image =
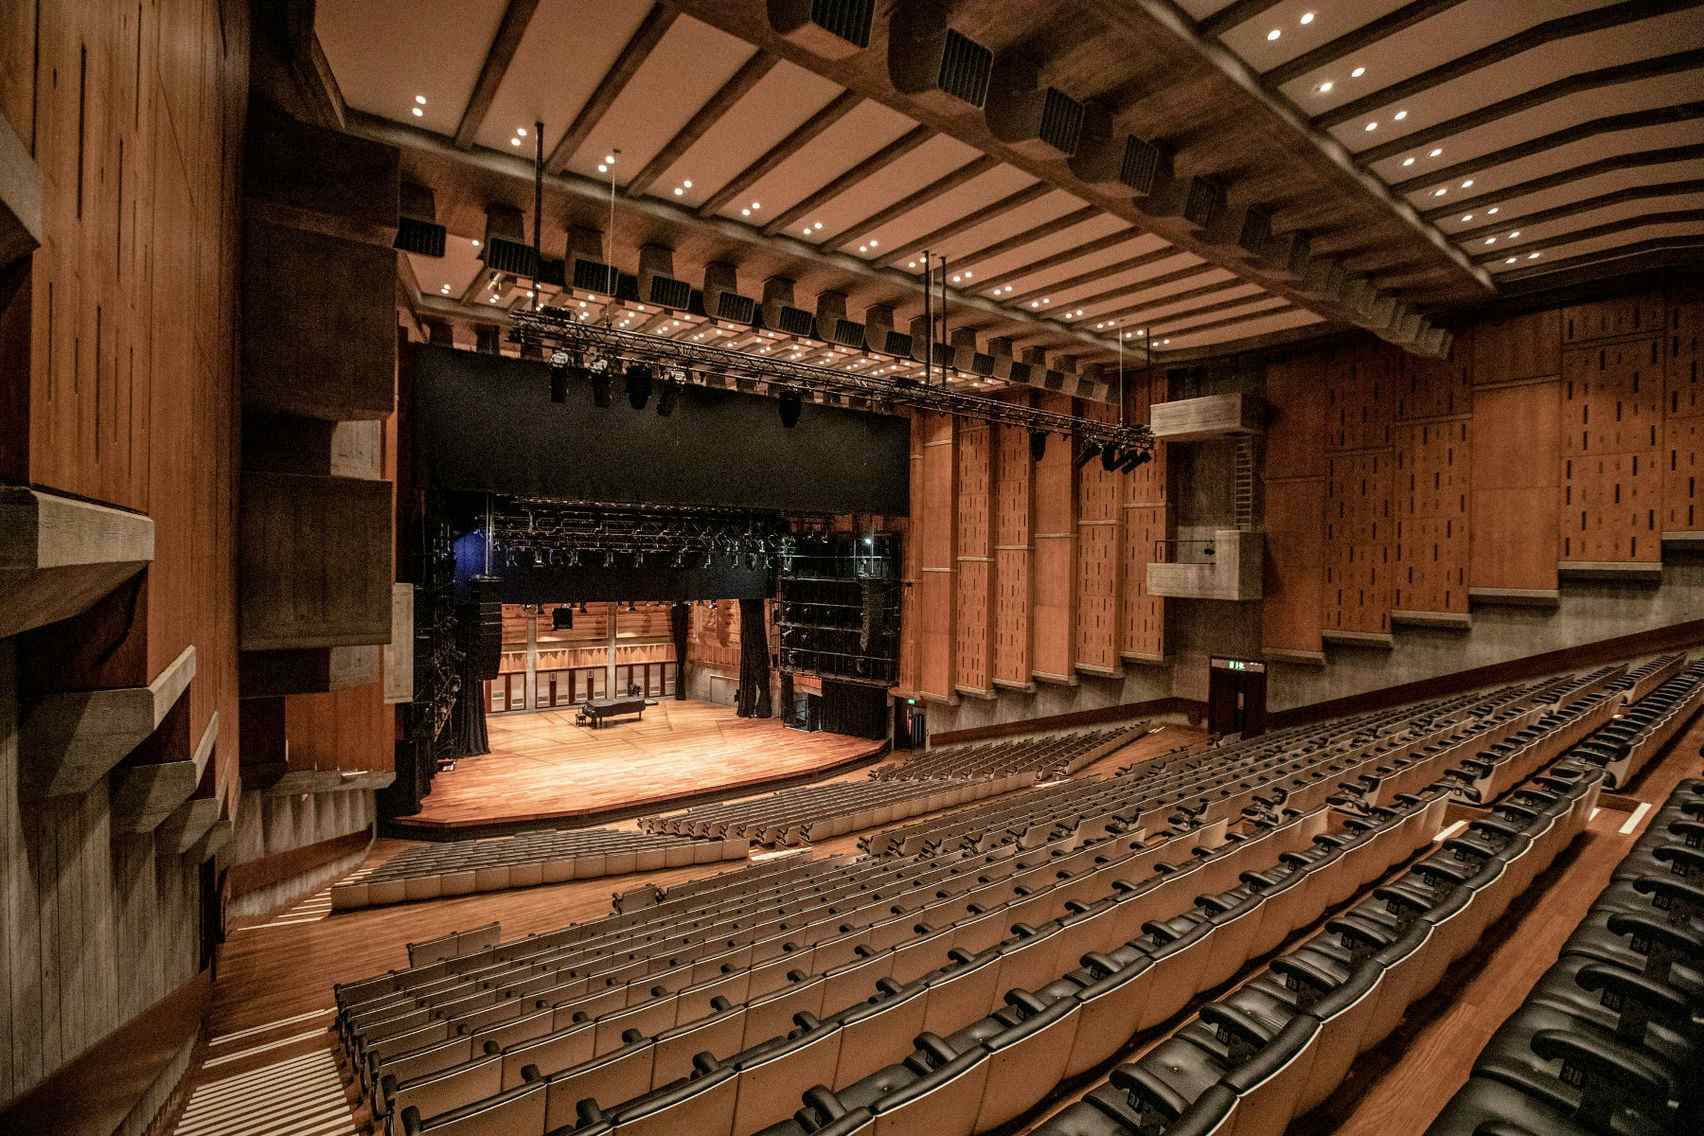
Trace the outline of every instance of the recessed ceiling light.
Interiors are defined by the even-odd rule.
[[[1330,80],[1326,80],[1319,83],[1316,89],[1316,93],[1321,94],[1327,94],[1333,89],[1334,83]]]
[[[683,187],[676,186],[673,191],[674,195],[679,196],[683,196],[685,191]]]
[[[1460,219],[1461,223],[1470,222],[1473,218],[1475,214],[1469,213],[1463,215]]]
[[[1486,210],[1488,216],[1492,215],[1496,215],[1499,211],[1501,207],[1492,207]]]
[[[1438,158],[1443,152],[1441,147],[1430,150],[1428,156],[1431,158]]]
[[[1466,179],[1461,184],[1461,189],[1467,189],[1472,187],[1474,183],[1472,179]]]
[[[951,277],[951,282],[955,283],[959,283],[961,280],[961,274],[953,274]]]
[[[417,117],[423,117],[424,111],[418,106],[411,108],[411,113]]]
[[[1413,165],[1415,161],[1414,157],[1411,156],[1404,159],[1401,165],[1404,167],[1408,167]]]
[[[1537,259],[1542,255],[1541,252],[1536,252],[1536,251],[1529,254],[1528,256],[1528,260]]]
[[[513,137],[509,140],[511,145],[517,147],[521,145],[521,138],[517,136],[518,137]]]
[[[1365,66],[1358,66],[1351,71],[1351,78],[1360,78],[1365,74],[1366,70]]]
[[[1505,259],[1505,264],[1513,264],[1517,262],[1517,257],[1512,256]]]
[[[606,154],[603,160],[605,164],[612,165],[616,163],[616,156],[613,154]]]
[[[417,94],[414,98],[415,104],[423,106],[427,104],[427,97],[422,94]]]
[[[440,291],[446,294],[450,292],[450,286],[447,282],[441,286]]]
[[[1513,230],[1508,235],[1509,239],[1515,239],[1521,236],[1521,230]]]
[[[1407,116],[1407,110],[1400,110],[1393,115],[1393,121],[1403,121]]]
[[[690,189],[693,187],[693,183],[691,179],[683,179],[682,184],[684,188]]]
[[[1315,15],[1312,11],[1307,11],[1302,14],[1299,19],[1299,23],[1304,26],[1311,24],[1313,22]]]
[[[907,267],[912,269],[916,268],[917,264],[916,260],[912,260],[908,262]]]
[[[1370,121],[1364,127],[1365,132],[1371,132],[1376,130],[1378,125],[1377,121]]]
[[[1269,30],[1266,38],[1270,42],[1277,41],[1281,36],[1281,30],[1276,28]]]
[[[1447,188],[1441,187],[1434,191],[1434,197],[1440,197],[1445,196],[1447,192]]]
[[[1163,338],[1161,342],[1163,346],[1164,345],[1169,344],[1169,338]]]
[[[608,168],[607,164],[601,163],[596,166],[598,173],[604,173],[608,172]]]
[[[757,201],[752,201],[750,208],[754,211],[758,211],[761,207],[761,203]]]
[[[879,247],[879,240],[875,239],[871,239],[868,243],[872,248]]]
[[[1028,305],[1033,309],[1037,308],[1039,305],[1038,301],[1032,301]]]
[[[516,135],[523,138],[527,136],[527,130],[523,127],[516,127]]]
[[[1043,305],[1050,305],[1051,301],[1050,298],[1045,298],[1041,301]]]
[[[1484,243],[1487,245],[1491,245],[1495,243],[1497,239],[1494,235],[1485,239]]]
[[[966,270],[963,274],[966,280],[974,278],[974,272]]]
[[[868,253],[868,244],[860,244],[858,247],[858,251],[861,253]]]
[[[471,244],[473,248],[477,248],[481,247],[481,241],[478,239],[472,239]]]
[[[744,217],[749,217],[751,211],[747,208],[741,208],[741,215]]]

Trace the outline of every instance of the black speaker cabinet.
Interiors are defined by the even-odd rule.
[[[485,679],[495,678],[499,674],[502,648],[502,612],[497,590],[498,582],[495,578],[476,577],[470,582],[473,602],[463,606],[458,614],[462,622],[464,648],[473,658],[478,675]]]

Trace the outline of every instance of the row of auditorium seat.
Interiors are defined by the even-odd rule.
[[[447,842],[406,851],[364,877],[340,882],[330,889],[334,911],[492,891],[747,858],[750,846],[743,840],[695,839],[669,834],[610,829],[551,830],[529,832],[506,838]]]
[[[1625,671],[1612,685],[1612,689],[1619,691],[1626,702],[1631,703],[1638,701],[1687,667],[1688,661],[1685,655],[1680,653],[1670,653],[1655,656],[1646,662]]]
[[[1695,1133],[1704,1111],[1704,1035],[1700,1034],[1699,999],[1704,996],[1704,780],[1683,780],[1655,815],[1561,951],[1560,957],[1482,1049],[1471,1076],[1427,1131],[1434,1136],[1594,1136],[1598,1133]]]
[[[1608,788],[1621,789],[1632,781],[1704,703],[1704,662],[1693,664],[1675,675],[1627,710],[1613,726],[1598,732],[1580,756],[1605,768]]]
[[[774,846],[796,846],[1007,793],[1033,782],[1033,774],[1013,773],[978,779],[879,781],[852,781],[787,788],[766,796],[694,807],[671,815],[641,817],[640,825],[645,831],[721,839],[737,839]]]
[[[1292,1120],[1326,1099],[1339,1085],[1356,1057],[1392,1032],[1408,1006],[1431,990],[1455,961],[1466,955],[1507,908],[1583,829],[1594,807],[1604,777],[1600,769],[1563,759],[1516,791],[1393,883],[1383,887],[1231,993],[1201,1009],[1191,1020],[1036,1130],[1046,1136],[1262,1136],[1283,1133]]]
[[[902,780],[1000,776],[1027,773],[1041,781],[1067,776],[1126,745],[1147,731],[1147,722],[1109,729],[930,748],[910,755],[898,763],[882,765],[870,773],[871,780]]]

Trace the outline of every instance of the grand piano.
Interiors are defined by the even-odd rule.
[[[637,697],[611,698],[589,700],[582,704],[581,711],[592,728],[599,728],[609,720],[619,716],[631,714],[641,719],[648,702],[642,695]]]

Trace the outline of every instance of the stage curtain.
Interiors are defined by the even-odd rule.
[[[490,752],[486,721],[485,688],[480,673],[480,661],[472,650],[464,653],[461,662],[461,686],[448,723],[437,744],[437,756],[459,757],[483,755]]]
[[[763,599],[741,598],[739,602],[741,647],[739,685],[736,709],[739,716],[766,718],[772,715],[769,675],[769,655]]]
[[[671,605],[671,630],[675,654],[675,700],[685,700],[687,696],[686,664],[689,646],[690,604],[677,601]]]

